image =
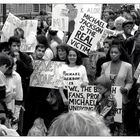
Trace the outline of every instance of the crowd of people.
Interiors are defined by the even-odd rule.
[[[104,41],[102,47],[99,42],[93,46],[97,45],[97,50],[89,52],[88,56],[87,56],[76,49],[66,44],[71,34],[58,30],[52,30],[50,21],[48,21],[48,26],[44,27],[44,22],[39,20],[38,25],[36,39],[37,44],[33,53],[25,52],[20,52],[21,41],[24,37],[24,31],[20,28],[16,28],[13,34],[7,42],[0,42],[0,136],[10,135],[11,136],[139,136],[140,134],[140,55],[140,15],[139,10],[136,10],[133,5],[123,5],[119,11],[113,11],[110,6],[104,5],[103,9],[102,18],[107,24],[108,29],[115,31],[115,34],[111,36],[107,36]],[[63,62],[64,64],[58,73],[61,81],[58,85],[58,89],[45,88],[39,87],[32,87],[29,85],[30,77],[34,70],[36,60],[45,61],[56,61]],[[69,111],[68,107],[69,105],[67,87],[71,85],[77,85],[83,87],[90,85],[96,85],[98,90],[99,94],[95,107],[95,111],[91,112],[81,111]],[[119,86],[122,97],[122,123],[115,122],[114,117],[116,112],[117,102],[114,96],[111,92],[111,86]],[[76,80],[70,77],[69,73],[76,73]],[[97,59],[91,58],[94,54],[98,55]]]

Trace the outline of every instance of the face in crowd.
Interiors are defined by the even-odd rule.
[[[45,50],[47,49],[39,47],[35,50],[35,52],[37,59],[42,59],[45,53]]]
[[[104,45],[104,51],[106,55],[108,51],[110,47],[110,46],[108,42],[105,42]]]
[[[59,48],[58,51],[58,55],[60,60],[65,60],[67,55],[66,50],[64,49]]]
[[[126,25],[125,25],[123,29],[126,34],[131,34],[133,28],[133,24],[128,24]]]
[[[19,52],[20,51],[20,47],[21,43],[13,42],[11,45],[11,51],[15,54]]]
[[[70,65],[76,65],[77,58],[77,54],[74,50],[70,50],[68,54],[68,58]]]
[[[119,49],[117,45],[115,45],[113,46],[112,47],[110,51],[110,55],[111,59],[113,62],[118,62],[116,61],[120,60],[121,51],[120,53]]]

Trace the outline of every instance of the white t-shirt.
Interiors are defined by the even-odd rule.
[[[61,81],[58,87],[65,87],[71,85],[80,85],[84,82],[90,83],[89,82],[87,76],[87,74],[85,66],[81,65],[80,66],[70,67],[69,65],[65,64],[64,64],[59,71],[59,75],[60,77],[58,78],[61,78]]]
[[[6,78],[6,84],[9,92],[7,96],[11,95],[9,96],[12,97],[10,102],[8,103],[7,104],[7,108],[12,110],[13,114],[15,110],[15,100],[22,101],[23,99],[23,90],[21,80],[21,76],[15,71],[13,71],[12,77],[10,77]]]

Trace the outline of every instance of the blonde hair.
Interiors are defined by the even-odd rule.
[[[103,121],[96,113],[96,112],[77,111],[72,111],[67,113],[66,113],[59,116],[56,119],[52,124],[49,129],[48,134],[50,136],[110,136],[109,130],[105,125]]]
[[[36,118],[32,127],[29,131],[27,136],[46,136],[47,130],[46,125],[45,127],[44,120],[41,118],[37,118],[37,120]]]
[[[117,23],[123,23],[126,19],[124,17],[120,16],[116,18],[114,22],[114,26],[116,27]]]

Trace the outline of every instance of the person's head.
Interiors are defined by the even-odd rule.
[[[11,52],[15,53],[20,51],[21,42],[20,41],[19,37],[13,36],[11,37],[10,37],[8,41],[10,48]]]
[[[45,35],[39,34],[41,35],[37,35],[36,40],[37,38],[37,43],[40,44],[46,45],[45,46],[46,48],[50,47],[48,43],[48,41]]]
[[[0,54],[0,71],[4,73],[6,72],[11,65],[11,61],[9,56],[5,54],[1,53]]]
[[[103,43],[104,49],[105,54],[107,54],[107,53],[111,46],[112,40],[109,36],[107,37],[106,37]]]
[[[35,54],[37,59],[42,59],[44,55],[46,50],[46,46],[42,44],[38,44],[35,49]]]
[[[16,36],[22,39],[24,38],[24,30],[18,27],[18,29],[17,27],[14,31],[14,36]]]
[[[122,25],[123,29],[125,34],[131,34],[133,27],[134,22],[132,21],[126,20]]]
[[[70,47],[66,44],[61,44],[57,46],[57,59],[61,61],[66,61],[68,53],[68,48]]]
[[[68,50],[68,54],[66,63],[69,65],[81,65],[82,64],[82,60],[80,52],[74,48],[70,47]]]
[[[7,77],[11,77],[12,76],[13,68],[15,64],[15,61],[13,57],[9,56],[11,63],[10,67],[9,67],[5,73],[6,78]]]
[[[0,42],[0,52],[1,52],[8,55],[10,54],[10,48],[8,42]]]
[[[109,17],[107,21],[109,29],[113,29],[114,27],[114,22],[116,17],[114,16],[109,16]]]
[[[110,136],[110,134],[109,130],[105,125],[103,121],[96,113],[96,112],[78,111],[73,111],[66,113],[62,114],[56,118],[52,124],[51,125],[48,132],[48,136]]]
[[[95,83],[97,87],[100,94],[103,94],[108,91],[111,91],[111,84],[110,79],[109,81],[105,75],[101,75],[101,76],[97,78]]]
[[[107,54],[107,57],[106,57],[108,61],[112,60],[110,61],[115,62],[122,60],[120,61],[124,61],[130,63],[130,60],[127,53],[126,52],[123,47],[123,42],[116,38],[116,39],[113,40],[110,48]]]
[[[122,29],[122,25],[123,23],[126,19],[123,17],[119,16],[119,17],[115,19],[114,24],[115,27],[117,31],[121,31]]]

